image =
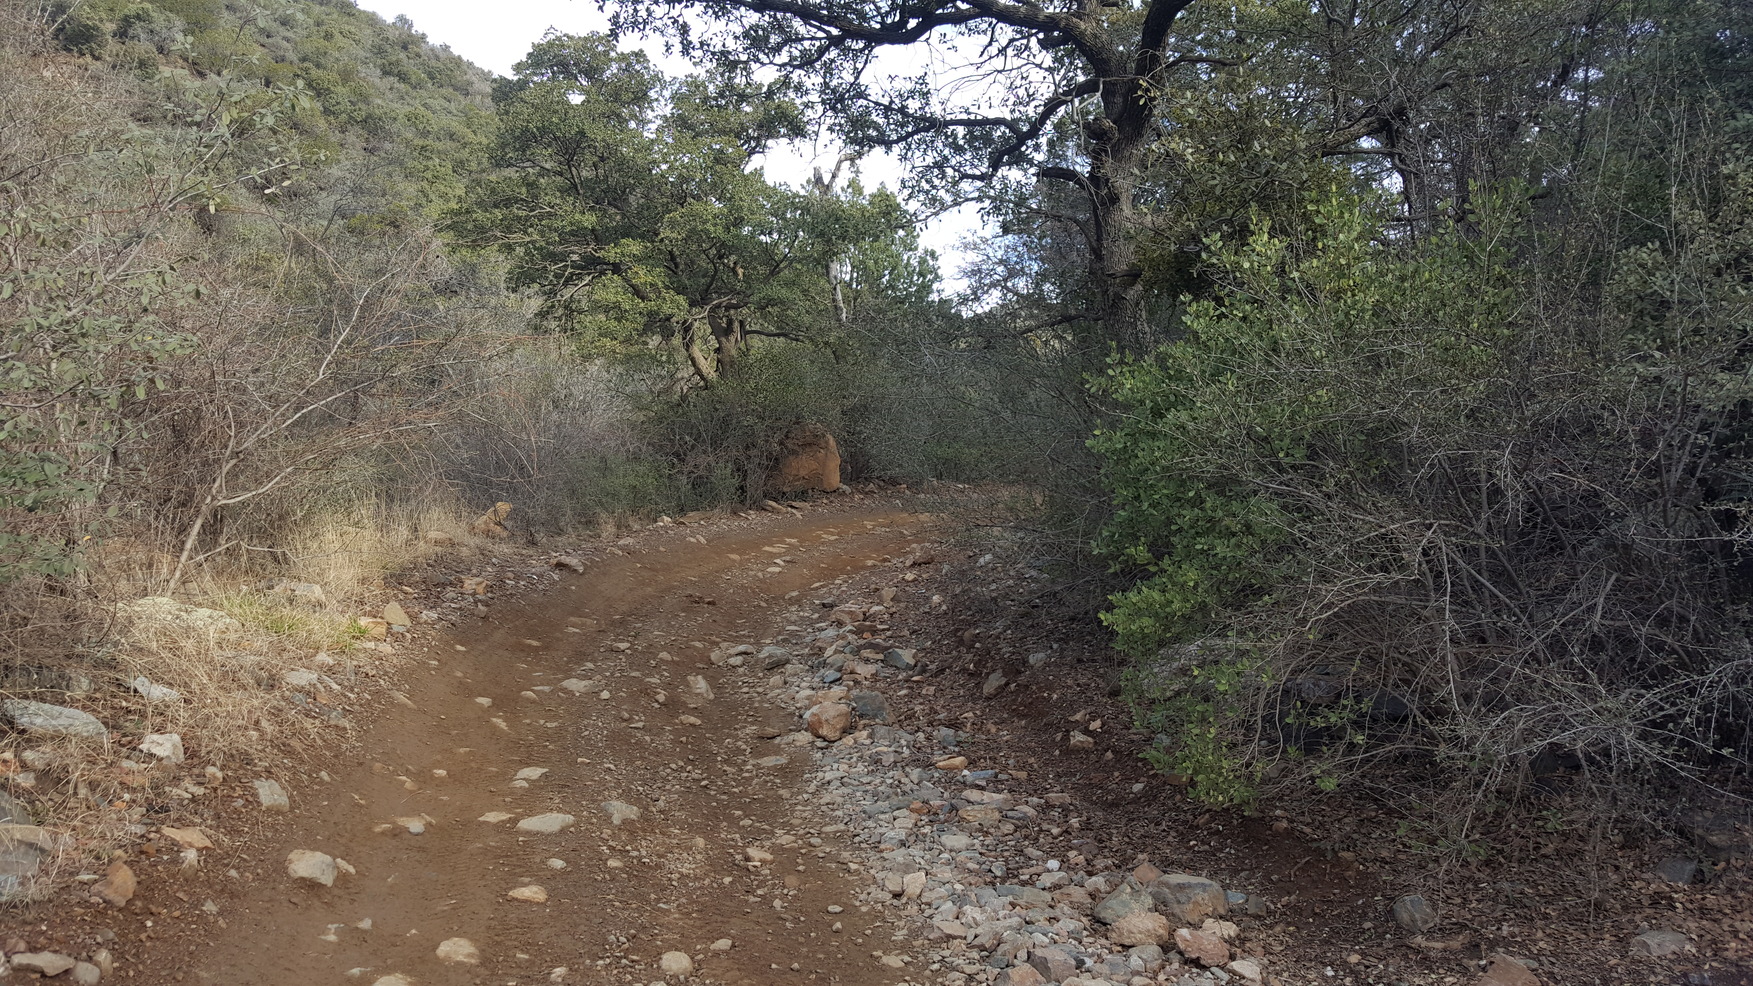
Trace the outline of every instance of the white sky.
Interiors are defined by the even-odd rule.
[[[496,3],[483,3],[478,0],[356,0],[359,6],[389,20],[404,13],[433,44],[447,45],[457,54],[500,75],[511,75],[512,67],[549,28],[572,34],[607,30],[607,18],[592,0],[500,0]],[[946,292],[962,286],[957,271],[962,261],[961,240],[976,234],[981,221],[972,206],[965,206],[925,224],[921,237],[923,244],[939,253]],[[831,171],[838,153],[838,146],[790,145],[772,150],[762,164],[769,179],[796,186],[808,179],[814,166]],[[860,162],[859,174],[866,187],[880,185],[898,190],[901,167],[888,155],[870,155]],[[679,75],[695,70],[686,60],[665,56],[659,41],[638,45],[668,74]]]

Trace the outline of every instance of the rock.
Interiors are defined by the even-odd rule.
[[[536,885],[527,885],[512,889],[507,893],[507,897],[514,900],[533,903],[545,903],[548,899],[548,892],[543,888]]]
[[[837,702],[829,702],[817,705],[811,708],[806,715],[806,724],[809,732],[816,737],[832,742],[840,739],[851,725],[852,719],[852,709],[845,704]]]
[[[949,772],[956,772],[966,769],[968,765],[968,758],[960,755],[941,759],[933,763],[937,770]]]
[[[769,851],[755,847],[746,847],[743,853],[745,860],[756,865],[764,865],[771,864],[775,858]]]
[[[1541,986],[1541,982],[1528,967],[1516,959],[1503,953],[1497,953],[1488,957],[1486,969],[1475,982],[1473,986]]]
[[[88,713],[70,708],[26,700],[0,700],[0,709],[13,724],[23,730],[43,734],[98,739],[106,738],[108,731],[100,721]]]
[[[1671,930],[1658,929],[1644,932],[1632,939],[1632,948],[1635,953],[1660,958],[1678,954],[1691,948],[1690,940],[1685,934]]]
[[[186,758],[182,737],[177,733],[145,734],[139,745],[140,751],[164,761],[175,764],[184,762]]]
[[[1682,885],[1688,885],[1696,881],[1700,870],[1699,864],[1689,859],[1675,857],[1664,860],[1655,867],[1655,874],[1665,882]]]
[[[286,791],[277,781],[270,779],[258,779],[251,782],[257,793],[259,802],[264,809],[272,811],[290,811],[289,797]]]
[[[1134,913],[1151,911],[1153,907],[1152,895],[1134,881],[1128,880],[1105,897],[1093,910],[1093,917],[1099,922],[1111,925],[1126,916]]]
[[[993,986],[1045,986],[1049,982],[1033,967],[1029,965],[1020,965],[1006,969],[1000,973],[995,981]]]
[[[45,977],[54,977],[73,968],[77,961],[67,955],[51,952],[21,952],[7,956],[12,968],[38,973]]]
[[[216,634],[241,632],[243,628],[241,623],[221,611],[186,605],[166,597],[146,597],[120,607],[138,624],[169,624]]]
[[[320,689],[322,682],[322,676],[309,670],[295,668],[287,671],[283,674],[281,680],[288,687],[295,690],[307,691]]]
[[[389,633],[389,624],[385,621],[376,617],[358,616],[353,621],[365,638],[372,641],[382,641],[387,640]]]
[[[1002,671],[993,671],[984,681],[981,688],[982,696],[989,699],[995,697],[1010,681]]]
[[[792,662],[793,658],[791,651],[783,647],[775,646],[767,646],[761,650],[758,656],[763,670],[774,670]]]
[[[382,619],[392,627],[410,627],[414,624],[404,609],[399,603],[392,601],[385,605],[382,611]]]
[[[884,652],[883,660],[886,665],[904,671],[914,671],[917,666],[917,653],[916,649],[891,648]]]
[[[628,821],[638,821],[641,817],[641,812],[639,808],[623,802],[615,801],[602,802],[602,809],[609,814],[611,824],[617,827]]]
[[[508,820],[514,816],[513,814],[500,811],[491,811],[483,814],[476,820],[490,824],[496,824]]]
[[[1411,934],[1421,934],[1437,926],[1440,919],[1436,909],[1420,894],[1408,894],[1397,897],[1391,906],[1390,913],[1394,921]]]
[[[96,965],[89,962],[81,961],[76,962],[69,976],[70,981],[78,986],[97,986],[103,978],[102,970]]]
[[[769,489],[779,492],[799,492],[813,490],[835,493],[840,487],[841,457],[835,440],[831,433],[820,424],[804,423],[791,428],[780,440],[777,464],[768,480]]]
[[[436,958],[447,964],[464,964],[475,965],[480,963],[481,957],[479,950],[473,942],[465,938],[458,937],[444,940],[436,948]]]
[[[1131,946],[1155,944],[1159,945],[1168,941],[1177,933],[1167,918],[1153,911],[1145,910],[1126,914],[1110,924],[1105,934],[1110,940],[1122,945]]]
[[[1151,883],[1149,889],[1150,896],[1164,913],[1179,923],[1197,926],[1209,918],[1228,914],[1228,896],[1220,884],[1205,878],[1178,873],[1164,875]]]
[[[122,907],[136,894],[137,880],[131,868],[121,861],[116,861],[109,866],[103,879],[92,888],[94,894],[113,906]]]
[[[833,621],[845,625],[849,625],[863,621],[865,617],[865,609],[854,606],[841,606],[836,608],[831,612],[830,617]]]
[[[374,981],[372,986],[416,986],[415,980],[403,974],[394,974],[381,977]]]
[[[172,688],[154,682],[142,675],[136,677],[131,683],[131,688],[149,703],[167,703],[180,701],[182,697],[180,692]]]
[[[499,539],[507,537],[509,533],[503,522],[513,509],[511,504],[504,502],[497,502],[492,508],[472,521],[469,528],[470,532],[477,536]]]
[[[580,574],[586,572],[586,565],[582,560],[574,556],[566,555],[561,555],[554,558],[550,563],[552,568],[565,568]]]
[[[1032,950],[1028,962],[1046,981],[1059,982],[1076,975],[1078,968],[1075,954],[1065,947],[1047,946]]]
[[[196,849],[210,849],[214,847],[210,839],[197,827],[181,828],[165,826],[160,828],[160,832],[163,837],[170,839],[183,848]]]
[[[568,678],[560,683],[563,688],[576,693],[584,693],[597,690],[598,682],[588,681],[575,678]]]
[[[734,946],[733,939],[723,938],[715,941],[709,945],[709,950],[715,952],[729,952]]]
[[[850,699],[853,708],[861,718],[877,722],[887,722],[890,713],[885,699],[880,693],[865,690],[851,692]]]
[[[691,976],[694,971],[694,964],[692,959],[687,953],[678,951],[667,951],[659,958],[659,968],[662,973],[669,976]]]
[[[29,814],[20,807],[7,807],[17,803],[0,791],[0,816],[25,820],[0,823],[0,900],[8,900],[21,894],[55,849],[54,840],[48,831],[28,823]]]
[[[313,583],[282,580],[275,584],[268,590],[270,594],[285,596],[296,602],[318,609],[326,608],[330,602],[322,586]]]
[[[538,834],[554,834],[575,824],[576,819],[573,815],[561,813],[547,813],[524,818],[515,827],[517,831]]]
[[[338,869],[335,859],[325,853],[309,850],[294,850],[287,856],[286,867],[288,875],[294,879],[310,881],[326,887],[332,886],[336,880]]]
[[[1095,746],[1094,738],[1074,729],[1069,735],[1068,742],[1068,747],[1073,750],[1093,750]]]
[[[686,681],[687,687],[689,692],[697,702],[710,701],[716,697],[709,682],[702,675],[690,675]]]
[[[903,885],[902,900],[916,900],[923,894],[927,884],[927,875],[922,871],[915,871],[904,876],[902,881]]]
[[[1173,936],[1176,947],[1181,953],[1190,959],[1208,967],[1217,967],[1226,964],[1230,957],[1229,947],[1218,935],[1205,931],[1182,928],[1174,931]]]
[[[1264,970],[1259,962],[1251,959],[1236,959],[1228,964],[1227,969],[1234,975],[1249,983],[1258,983],[1264,981]]]
[[[518,770],[514,776],[514,780],[531,781],[538,780],[550,772],[548,768],[534,767],[528,767]]]

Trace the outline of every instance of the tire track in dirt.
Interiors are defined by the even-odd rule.
[[[682,950],[699,961],[692,981],[737,984],[808,983],[887,984],[902,975],[874,958],[893,930],[854,903],[855,877],[836,864],[843,831],[803,809],[797,785],[808,766],[808,752],[780,749],[763,738],[796,727],[795,715],[772,707],[761,694],[767,671],[711,664],[713,642],[761,644],[780,633],[778,601],[906,548],[909,514],[842,509],[765,522],[755,529],[684,528],[680,536],[644,539],[624,557],[608,559],[542,595],[499,605],[489,625],[431,645],[408,674],[410,707],[390,704],[362,734],[356,759],[294,794],[293,818],[280,841],[252,860],[210,941],[176,959],[161,953],[134,965],[146,979],[232,984],[372,983],[397,973],[418,984],[659,983],[659,955]],[[283,861],[294,848],[325,852],[357,869],[328,888],[288,878]],[[519,833],[516,820],[547,812],[576,816],[576,825],[554,834]],[[475,943],[480,964],[443,964],[434,953],[440,942],[459,936]],[[602,805],[609,800],[635,805],[642,818],[615,827]],[[533,885],[545,888],[546,904],[509,899],[508,890]],[[690,708],[694,675],[702,677],[715,696]],[[512,782],[524,767],[548,770],[524,788]],[[425,818],[420,835],[395,821]],[[477,820],[492,811],[512,816],[496,823]]]

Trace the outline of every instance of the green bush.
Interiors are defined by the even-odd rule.
[[[1301,223],[1258,229],[1245,243],[1210,243],[1216,297],[1188,305],[1185,338],[1147,358],[1115,364],[1101,384],[1122,412],[1095,440],[1116,505],[1101,548],[1138,577],[1104,617],[1123,647],[1140,659],[1130,690],[1145,725],[1159,734],[1153,761],[1195,777],[1199,794],[1218,802],[1246,800],[1262,780],[1333,787],[1369,770],[1378,785],[1406,765],[1405,783],[1446,790],[1447,821],[1464,829],[1489,794],[1510,800],[1555,761],[1578,783],[1613,787],[1616,805],[1638,806],[1634,795],[1746,756],[1753,667],[1741,558],[1748,549],[1753,391],[1746,371],[1753,307],[1739,286],[1753,269],[1753,219],[1744,157],[1715,156],[1713,178],[1672,203],[1665,239],[1602,253],[1576,249],[1587,230],[1533,218],[1520,189],[1476,196],[1476,212],[1421,241],[1385,236],[1377,203],[1339,195],[1314,201]]]

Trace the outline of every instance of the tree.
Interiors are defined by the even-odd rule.
[[[494,94],[502,115],[491,154],[494,170],[481,180],[454,226],[465,241],[507,254],[514,285],[536,289],[543,300],[541,316],[554,328],[576,334],[602,350],[641,348],[654,337],[684,358],[683,378],[708,386],[735,370],[753,338],[807,340],[812,326],[830,323],[830,268],[856,253],[906,237],[912,221],[891,194],[810,194],[769,183],[753,161],[774,140],[802,135],[802,117],[776,86],[699,79],[665,80],[640,53],[619,53],[605,35],[551,36],[539,44]]]
[[[1048,315],[1051,323],[1102,320],[1116,337],[1127,334],[1137,321],[1142,289],[1132,233],[1137,174],[1159,124],[1172,77],[1180,68],[1217,65],[1206,29],[1177,32],[1177,20],[1193,0],[1144,0],[1141,4],[1078,0],[1059,9],[1001,0],[931,0],[899,6],[867,0],[665,0],[657,3],[618,1],[611,18],[616,30],[656,32],[679,41],[685,50],[743,70],[775,69],[787,77],[813,77],[818,103],[854,148],[897,148],[907,153],[924,175],[948,181],[987,180],[1020,169],[1032,179],[1069,184],[1083,202],[1082,214],[1072,217],[1088,251],[1086,304]],[[973,55],[964,84],[934,89],[928,77],[873,81],[877,53],[922,44]],[[683,11],[706,13],[713,26],[700,32]]]

